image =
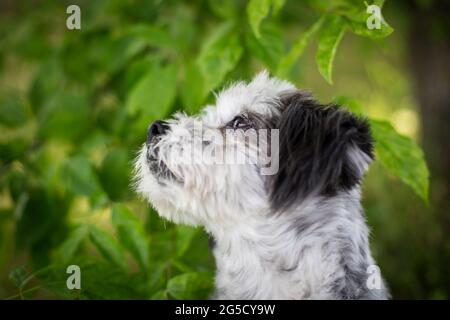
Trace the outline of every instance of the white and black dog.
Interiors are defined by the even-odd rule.
[[[218,95],[214,106],[207,106],[200,116],[192,117],[177,113],[173,119],[154,122],[149,128],[148,138],[142,149],[136,162],[136,187],[139,193],[149,200],[161,216],[177,223],[204,227],[214,240],[213,250],[217,265],[215,298],[224,299],[387,299],[388,292],[371,255],[364,212],[360,204],[360,182],[373,157],[373,143],[368,122],[334,105],[321,105],[310,95],[295,88],[291,83],[270,77],[263,71],[249,83],[238,82]],[[240,154],[249,161],[242,163],[206,161],[203,155],[206,148],[216,155]],[[270,143],[241,134],[249,131],[257,132],[258,139],[262,132],[269,132]],[[259,157],[261,149],[278,154],[263,164]],[[272,169],[265,173],[260,170],[269,165]],[[224,138],[240,135],[239,139]]]

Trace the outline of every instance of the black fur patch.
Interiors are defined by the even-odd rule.
[[[348,151],[350,147],[357,147],[373,160],[373,141],[367,120],[357,117],[344,109],[334,105],[321,105],[310,97],[301,93],[294,93],[282,99],[284,107],[277,126],[280,131],[279,172],[271,178],[271,203],[274,210],[287,209],[295,202],[303,199],[313,192],[320,195],[330,196],[341,190],[348,190],[361,180],[360,172],[349,158]]]

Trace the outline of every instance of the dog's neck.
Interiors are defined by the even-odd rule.
[[[216,298],[243,299],[303,299],[386,298],[384,287],[379,290],[369,290],[366,284],[368,277],[367,268],[374,264],[368,244],[368,232],[359,200],[359,189],[355,189],[330,198],[318,197],[307,200],[293,210],[277,214],[266,212],[258,212],[248,215],[245,220],[240,217],[240,224],[231,223],[227,226],[207,226],[208,231],[212,234],[215,240],[214,252],[217,267],[216,282]]]

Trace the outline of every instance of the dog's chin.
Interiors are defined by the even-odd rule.
[[[151,159],[147,160],[147,164],[149,168],[150,173],[153,175],[157,182],[161,184],[176,183],[180,183],[183,181],[182,180],[175,176],[175,175],[167,166],[164,162],[156,160],[157,159]]]
[[[153,152],[147,152],[146,159],[146,164],[148,167],[150,172],[159,184],[165,185],[169,183],[175,183],[179,184],[183,182],[181,178],[176,176],[169,168],[164,161],[157,158],[157,153]]]
[[[191,214],[191,211],[185,211],[192,199],[187,197],[185,193],[182,185],[179,181],[172,178],[162,177],[160,173],[156,174],[150,173],[140,181],[146,181],[145,186],[141,185],[140,192],[158,213],[162,217],[174,223],[188,225],[195,227],[201,225],[201,221]]]

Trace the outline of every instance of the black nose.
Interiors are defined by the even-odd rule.
[[[153,122],[149,127],[147,135],[147,143],[149,143],[156,137],[165,133],[168,128],[167,122],[158,120],[158,121]]]

